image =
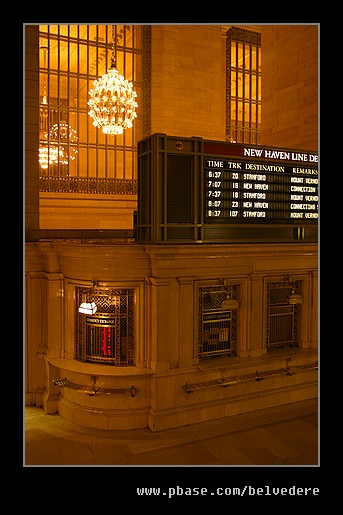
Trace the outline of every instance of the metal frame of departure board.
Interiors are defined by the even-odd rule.
[[[272,242],[318,241],[318,153],[310,151],[237,144],[207,140],[198,137],[180,138],[163,134],[155,134],[138,143],[138,206],[135,231],[137,241],[155,243],[191,243]]]

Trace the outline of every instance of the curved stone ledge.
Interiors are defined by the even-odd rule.
[[[130,409],[121,409],[86,406],[70,400],[62,396],[59,401],[58,406],[58,413],[65,419],[76,424],[97,429],[107,429],[111,430],[118,429],[137,429],[146,428],[148,424],[148,415],[149,407]]]
[[[148,376],[154,373],[152,370],[147,368],[131,367],[132,366],[124,367],[119,367],[93,364],[91,363],[85,363],[75,360],[59,358],[47,358],[48,362],[52,365],[61,370],[61,373],[66,372],[72,372],[85,375],[94,376],[109,376],[113,377],[124,376]]]

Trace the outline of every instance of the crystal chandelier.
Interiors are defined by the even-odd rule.
[[[45,146],[40,146],[39,149],[39,163],[41,167],[42,168],[47,170],[48,166],[56,162],[58,158],[58,151],[56,147],[52,147],[47,145]]]
[[[77,133],[75,129],[74,129],[65,122],[61,122],[60,124],[54,124],[51,128],[49,132],[50,141],[55,149],[59,144],[59,152],[58,150],[59,162],[61,164],[68,164],[68,160],[75,160],[78,151],[76,147],[71,144],[76,144],[77,140]]]
[[[93,87],[89,92],[90,97],[88,104],[90,108],[89,115],[93,120],[93,125],[98,128],[102,129],[103,133],[111,135],[121,135],[125,129],[132,127],[133,121],[137,116],[135,109],[139,106],[135,100],[137,96],[132,84],[121,75],[115,67],[115,52],[114,25],[112,28],[112,52],[111,65],[106,74],[93,82]]]

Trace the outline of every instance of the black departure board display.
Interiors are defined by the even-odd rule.
[[[318,220],[318,169],[316,165],[308,163],[304,164],[284,164],[250,160],[222,159],[206,157],[204,161],[205,197],[204,215],[206,224],[219,223],[259,224],[288,223],[299,221],[303,224],[312,224]]]
[[[135,236],[138,242],[161,243],[230,243],[318,241],[319,197],[318,153],[312,150],[290,149],[202,139],[196,136],[186,138],[156,133],[138,142],[138,208],[135,223]]]

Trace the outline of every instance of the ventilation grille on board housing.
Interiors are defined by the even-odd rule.
[[[191,156],[186,156],[168,155],[167,160],[167,223],[193,223],[192,180],[192,165]]]

